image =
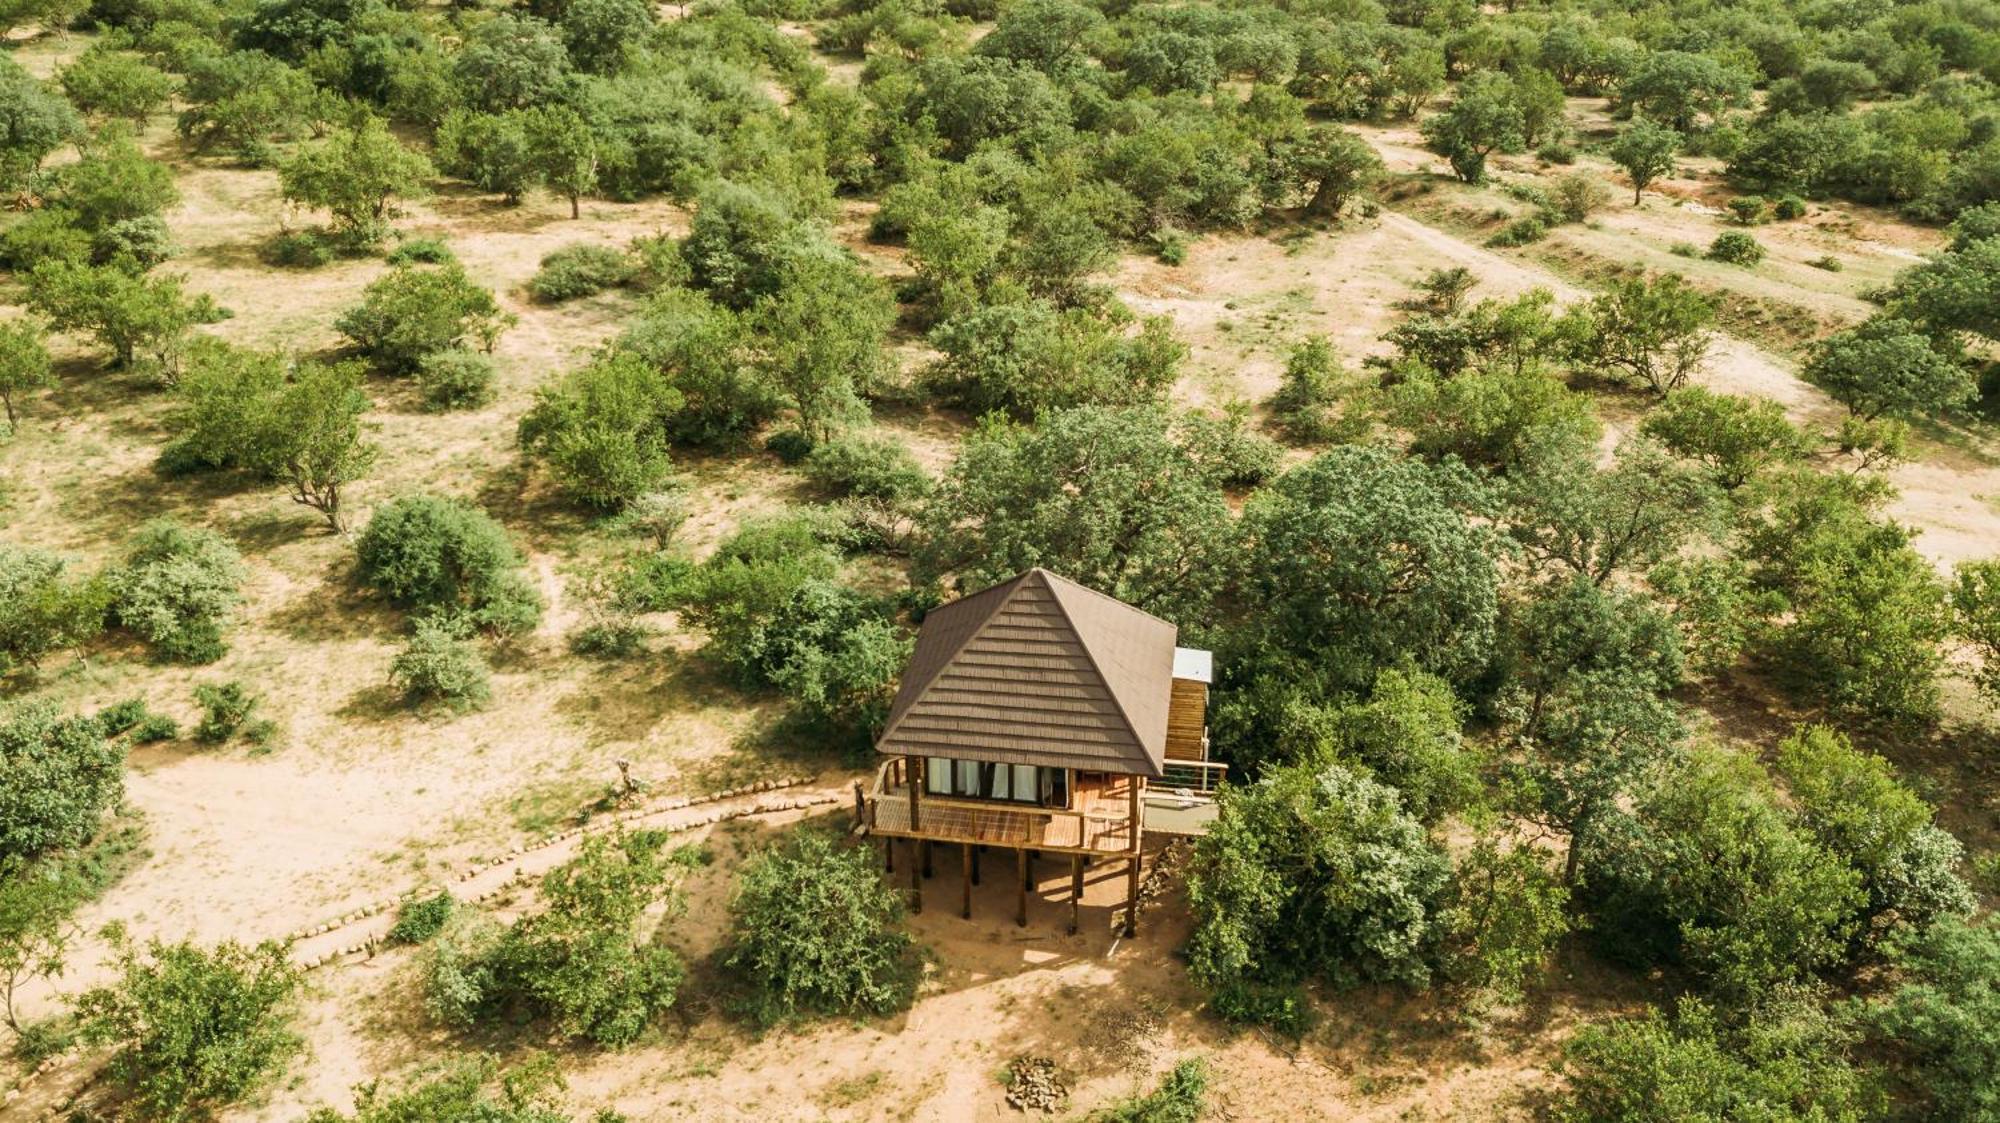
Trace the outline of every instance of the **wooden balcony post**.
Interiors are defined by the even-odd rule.
[[[969,843],[962,845],[962,919],[969,920],[971,915],[973,846]]]
[[[1077,854],[1072,856],[1071,880],[1069,934],[1074,935],[1078,931],[1080,899],[1083,890],[1085,861],[1083,855]]]
[[[915,851],[919,843],[913,838],[910,843],[911,849],[909,856],[909,880],[912,905],[912,912],[920,914],[922,910],[921,882],[919,876],[921,866]]]
[[[913,834],[920,831],[920,794],[923,783],[920,758],[907,755],[904,759],[904,770],[909,790],[909,811],[910,829]]]
[[[970,865],[970,878],[973,885],[977,886],[980,882],[980,859],[983,845],[974,845],[971,850]]]
[[[1027,892],[1029,876],[1029,864],[1028,853],[1025,848],[1018,848],[1017,853],[1018,874],[1017,883],[1018,901],[1016,923],[1018,927],[1025,927],[1027,922]]]
[[[1135,851],[1128,862],[1128,899],[1125,924],[1123,935],[1128,938],[1136,936],[1136,918],[1138,903],[1142,857]]]
[[[926,879],[931,878],[933,874],[931,841],[927,839],[921,843],[921,854],[922,876]]]
[[[884,869],[886,874],[894,875],[894,838],[886,835],[883,839],[884,863]]]

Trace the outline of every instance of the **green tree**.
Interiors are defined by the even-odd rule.
[[[46,330],[32,318],[21,318],[0,323],[0,403],[3,407],[10,432],[18,426],[17,397],[25,393],[53,388],[57,385],[53,372],[52,361],[45,342]]]
[[[630,48],[643,42],[657,21],[656,11],[642,0],[571,0],[557,22],[569,57],[580,71],[595,74],[613,74],[620,68]]]
[[[434,703],[456,712],[479,708],[491,697],[488,668],[477,648],[433,620],[420,620],[406,644],[390,662],[390,680],[403,688],[406,699],[417,705]]]
[[[1462,83],[1457,97],[1445,111],[1423,121],[1422,132],[1428,147],[1446,157],[1457,177],[1468,183],[1479,183],[1484,179],[1486,158],[1494,151],[1517,151],[1525,145],[1525,124],[1520,106],[1515,100],[1513,83],[1507,76],[1483,71]]]
[[[291,1026],[302,979],[280,943],[266,942],[252,949],[230,941],[206,951],[190,943],[168,944],[155,941],[143,956],[128,944],[119,949],[117,982],[87,991],[75,1002],[82,1038],[90,1044],[115,1048],[108,1071],[149,1118],[175,1123],[206,1118],[275,1079],[303,1043]]]
[[[427,158],[400,143],[381,119],[367,114],[324,141],[303,147],[279,166],[281,192],[286,201],[329,210],[339,231],[358,245],[371,245],[384,236],[387,222],[397,215],[396,200],[422,198],[435,171]]]
[[[1923,931],[1942,918],[1970,916],[1975,903],[1970,887],[1954,871],[1963,859],[1963,848],[1954,838],[1933,823],[1933,809],[1899,780],[1892,765],[1881,757],[1856,750],[1844,735],[1827,726],[1807,726],[1796,731],[1779,746],[1774,767],[1797,805],[1801,822],[1825,847],[1859,873],[1864,897],[1856,936],[1871,946],[1899,932]]]
[[[1136,336],[1123,335],[1119,325],[1085,309],[1059,310],[1044,301],[987,305],[934,328],[929,340],[943,355],[923,376],[925,384],[944,399],[978,416],[999,410],[1024,421],[1044,411],[1086,406],[1134,406],[1159,402],[1176,379],[1187,348],[1173,337],[1168,319],[1148,319]]]
[[[1891,316],[1875,316],[1857,326],[1833,334],[1817,343],[1801,372],[1806,379],[1820,386],[1860,417],[1871,420],[1881,417],[1910,418],[1934,417],[1965,406],[1978,396],[1978,383],[1973,373],[1961,360],[1940,351],[1917,325]]]
[[[1756,999],[1782,984],[1802,982],[1845,960],[1862,894],[1859,875],[1787,814],[1756,761],[1727,750],[1701,747],[1636,795],[1627,828],[1595,835],[1583,900],[1595,910],[1595,925],[1619,954],[1639,962],[1674,963],[1689,969],[1706,988],[1729,1000]]]
[[[142,121],[164,105],[173,94],[176,84],[173,77],[129,52],[97,45],[86,51],[59,73],[58,80],[74,106],[88,112]]]
[[[95,637],[103,628],[108,594],[103,581],[70,574],[68,564],[59,555],[35,548],[0,545],[0,675],[23,665],[36,669],[48,653],[66,647],[75,648]]]
[[[1952,593],[1956,634],[1973,647],[1980,660],[1974,676],[1978,685],[1989,697],[2000,699],[2000,559],[1964,562],[1957,567]]]
[[[1600,428],[1588,396],[1569,389],[1547,370],[1499,368],[1464,372],[1446,379],[1422,369],[1412,370],[1384,395],[1387,421],[1411,433],[1411,452],[1429,459],[1452,458],[1502,472],[1516,471],[1532,460],[1573,458],[1596,443]]]
[[[1750,80],[1744,73],[1706,55],[1676,50],[1659,50],[1647,55],[1619,85],[1618,101],[1645,116],[1659,120],[1685,136],[1692,132],[1703,117],[1713,121],[1722,111],[1745,101],[1750,93]]]
[[[746,1011],[763,1026],[804,1016],[883,1015],[908,1007],[914,996],[917,979],[915,943],[902,925],[904,911],[900,896],[882,881],[865,847],[842,846],[820,831],[797,830],[784,843],[763,849],[744,862],[731,903],[731,923],[721,962],[743,988]]]
[[[1757,1119],[1771,1123],[1857,1123],[1879,1117],[1883,1107],[1864,1070],[1848,1059],[1853,1033],[1803,992],[1790,992],[1755,1006],[1746,1017],[1726,1017],[1698,998],[1683,998],[1671,1019],[1655,1011],[1582,1028],[1565,1047],[1560,1067],[1566,1083],[1553,1115],[1563,1123],[1682,1123],[1689,1120]]]
[[[474,341],[487,350],[512,319],[501,312],[491,292],[469,280],[461,266],[452,263],[440,266],[406,265],[394,268],[367,286],[361,303],[339,316],[334,326],[382,368],[395,373],[413,372],[426,356]]]
[[[0,130],[0,185],[16,189],[25,183],[47,156],[82,134],[84,126],[67,100],[49,89],[10,58],[0,62],[0,120],[6,124]]]
[[[481,22],[471,30],[456,57],[454,73],[464,104],[489,113],[560,102],[570,74],[570,57],[556,29],[534,16],[500,13]]]
[[[1789,421],[1781,404],[1762,398],[1718,393],[1702,388],[1685,386],[1672,392],[1642,423],[1641,432],[1675,453],[1703,465],[1722,489],[1734,492],[1769,468],[1799,463],[1812,451],[1809,437]]]
[[[540,616],[540,596],[518,571],[522,560],[503,528],[480,508],[460,501],[425,495],[404,496],[376,509],[355,543],[360,576],[395,603],[439,618],[446,624],[468,624],[502,633],[531,629]]]
[[[799,429],[812,443],[829,439],[840,429],[867,414],[859,394],[877,388],[887,370],[883,344],[895,314],[894,303],[880,284],[845,256],[801,257],[788,264],[781,287],[752,307],[748,320],[766,344],[764,361],[770,382],[781,390],[792,405]]]
[[[380,451],[364,438],[361,417],[371,405],[361,385],[364,372],[359,364],[307,362],[298,365],[287,384],[273,396],[254,446],[252,466],[288,484],[293,501],[320,513],[336,533],[346,530],[341,501],[347,485],[367,473]]]
[[[1450,883],[1438,909],[1444,944],[1444,971],[1450,980],[1503,1002],[1517,1002],[1534,977],[1544,971],[1557,944],[1572,928],[1568,909],[1569,891],[1547,868],[1546,856],[1538,847],[1519,845],[1505,850],[1491,838],[1482,838],[1455,864]]]
[[[81,847],[97,834],[102,816],[123,798],[123,747],[106,739],[101,723],[90,717],[63,715],[52,703],[29,701],[0,710],[0,796],[0,863],[33,860],[54,851]]]
[[[1986,237],[1941,254],[1898,275],[1886,293],[1886,309],[1889,316],[1916,323],[1935,333],[1968,332],[1989,339],[2000,339],[2000,242],[2000,238]]]
[[[1617,281],[1587,305],[1587,319],[1591,329],[1584,357],[1610,376],[1630,379],[1662,396],[1680,388],[1705,360],[1714,338],[1711,326],[1716,314],[1716,300],[1691,287],[1676,273],[1652,278],[1633,278]]]
[[[1350,682],[1369,683],[1375,669],[1410,660],[1456,683],[1478,674],[1493,652],[1498,615],[1497,537],[1471,515],[1487,510],[1489,493],[1466,468],[1404,459],[1378,447],[1346,446],[1328,451],[1283,475],[1252,498],[1244,514],[1235,600],[1261,607],[1247,630],[1271,650],[1314,662]]]
[[[598,176],[598,144],[590,126],[574,111],[562,105],[529,110],[524,128],[529,158],[540,182],[569,201],[572,219],[580,218],[580,197],[596,188]],[[572,13],[583,3],[616,5],[644,11],[650,20],[650,9],[632,0],[581,0],[581,4],[572,6]]]
[[[541,180],[530,146],[526,126],[531,110],[513,110],[502,113],[484,113],[460,107],[448,111],[436,131],[436,148],[441,167],[449,173],[466,179],[481,190],[500,194],[507,205],[516,205]]]
[[[63,973],[75,927],[72,915],[84,890],[74,872],[58,863],[30,863],[10,858],[0,859],[0,1009],[8,1026],[19,1035],[23,1029],[15,1000],[22,989],[35,981],[53,978]]]
[[[226,652],[223,629],[243,599],[239,588],[248,573],[235,547],[220,534],[162,518],[147,523],[138,530],[122,564],[109,573],[113,614],[119,624],[138,634],[160,658],[185,663],[211,663]]]
[[[711,447],[741,438],[777,415],[783,400],[753,355],[753,339],[741,316],[695,292],[671,287],[655,294],[634,323],[616,342],[615,350],[634,354],[661,372],[682,396],[682,410],[667,424],[670,437],[676,443]]]
[[[1508,487],[1510,506],[1509,531],[1536,564],[1549,571],[1582,576],[1602,586],[1616,574],[1642,572],[1670,557],[1718,526],[1719,510],[1715,489],[1699,468],[1674,459],[1655,443],[1641,439],[1622,443],[1611,466],[1600,470],[1579,456],[1535,463],[1515,478]]]
[[[2000,1114],[2000,1010],[2000,927],[1991,916],[1979,921],[1945,920],[1899,948],[1894,960],[1898,970],[1892,991],[1862,1008],[1863,1019],[1877,1043],[1893,1057],[1893,1073],[1920,1113],[1976,1123],[1992,1123]]]
[[[1268,156],[1266,195],[1276,202],[1302,198],[1306,214],[1327,218],[1337,218],[1346,203],[1373,183],[1382,173],[1383,163],[1371,145],[1350,131],[1331,124],[1320,124],[1301,129],[1296,135],[1273,144]]]
[[[534,405],[520,422],[518,437],[524,450],[547,463],[559,486],[577,499],[593,506],[615,508],[661,488],[673,475],[668,450],[671,423],[685,400],[662,372],[630,352],[609,354],[537,390]]]
[[[1607,156],[1628,174],[1634,186],[1634,206],[1642,201],[1644,189],[1658,177],[1669,174],[1674,170],[1676,157],[1683,139],[1680,133],[1645,119],[1638,119],[1621,130],[1606,151]]]
[[[117,366],[131,366],[143,358],[160,378],[170,384],[179,377],[183,348],[194,326],[220,318],[221,312],[206,294],[191,296],[185,293],[183,277],[134,275],[117,266],[93,266],[71,261],[51,261],[35,267],[28,277],[28,303],[47,317],[54,330],[86,332],[111,351]]]
[[[145,156],[128,125],[106,125],[80,146],[80,160],[50,171],[52,199],[83,229],[96,234],[124,221],[157,215],[180,199],[170,168]]]
[[[970,437],[924,512],[919,568],[926,577],[953,576],[961,589],[971,591],[1041,565],[1148,611],[1193,622],[1213,592],[1213,577],[1228,548],[1230,515],[1221,489],[1207,479],[1174,435],[1164,411],[1081,408],[1050,414],[1034,428],[990,423]]]
[[[1197,844],[1188,874],[1188,892],[1195,925],[1188,947],[1190,973],[1225,1013],[1247,1005],[1259,988],[1290,988],[1315,979],[1342,986],[1375,981],[1424,987],[1432,978],[1431,950],[1440,924],[1436,911],[1450,876],[1450,862],[1441,848],[1405,810],[1395,791],[1345,766],[1303,764],[1269,770],[1253,784],[1223,789],[1217,823]]]

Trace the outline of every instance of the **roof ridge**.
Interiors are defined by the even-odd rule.
[[[1140,733],[1129,711],[1125,698],[1106,672],[1090,639],[1079,625],[1064,600],[1064,590],[1058,587],[1052,577],[1071,587],[1091,591],[1085,586],[1036,567],[1029,574],[1041,574],[1072,633],[1076,636],[1099,681],[1103,683],[1125,728],[1142,754],[1150,758],[1151,754],[1145,736]],[[1113,598],[1105,598],[1133,611],[1143,612]]]

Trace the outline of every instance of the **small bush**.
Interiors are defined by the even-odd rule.
[[[1838,258],[1831,255],[1825,255],[1807,262],[1811,266],[1829,272],[1842,272],[1845,264]]]
[[[1777,200],[1773,207],[1773,214],[1776,219],[1786,221],[1794,220],[1804,217],[1808,210],[1806,202],[1796,195],[1786,195]]]
[[[174,248],[166,222],[155,214],[118,221],[96,235],[92,243],[92,260],[98,264],[124,263],[142,270],[149,269],[162,263],[172,256]]]
[[[391,663],[390,676],[413,704],[437,703],[457,712],[482,706],[490,697],[490,681],[485,661],[476,647],[452,634],[447,628],[432,620],[419,621],[412,637]]]
[[[1725,231],[1717,236],[1710,246],[1706,254],[1709,259],[1745,267],[1754,266],[1764,258],[1766,251],[1750,234],[1740,231]]]
[[[589,243],[561,247],[542,258],[539,270],[529,283],[530,292],[539,302],[554,303],[584,297],[628,283],[638,269],[630,255],[614,248]]]
[[[523,631],[533,627],[540,614],[539,597],[517,572],[521,560],[501,526],[478,508],[455,500],[422,495],[402,497],[378,509],[356,542],[361,577],[396,603],[450,620],[500,632]]]
[[[77,1035],[73,1018],[60,1014],[30,1022],[24,1022],[17,1030],[13,1050],[16,1059],[31,1067],[67,1051],[76,1043]]]
[[[335,246],[318,230],[303,230],[279,234],[266,245],[264,256],[268,264],[290,268],[314,269],[330,264],[336,257]]]
[[[367,286],[361,303],[338,317],[335,327],[386,372],[407,373],[416,370],[425,356],[448,348],[474,344],[486,350],[512,320],[500,310],[491,292],[471,281],[460,266],[454,263],[440,266],[399,265]]]
[[[571,652],[588,657],[604,659],[624,659],[639,655],[644,649],[644,641],[651,631],[639,622],[627,619],[611,621],[599,621],[581,628],[570,638],[569,645]]]
[[[135,698],[112,704],[97,712],[95,718],[104,737],[115,737],[134,727],[147,715],[145,700]]]
[[[160,658],[189,663],[210,663],[224,654],[223,626],[242,599],[238,589],[247,572],[237,551],[227,540],[211,531],[184,527],[170,520],[156,520],[142,528],[124,564],[110,574],[114,614],[120,624],[138,634]]]
[[[194,689],[194,699],[202,710],[202,716],[193,733],[196,739],[209,744],[221,744],[248,728],[247,723],[261,702],[261,698],[242,683],[233,680],[220,684],[197,684]]]
[[[1669,251],[1674,255],[1686,258],[1700,258],[1703,254],[1702,248],[1692,242],[1680,241],[1672,244]]]
[[[807,459],[815,447],[815,443],[809,435],[796,428],[785,428],[772,433],[765,439],[764,447],[786,464],[798,464]]]
[[[1487,245],[1500,248],[1516,247],[1531,244],[1540,240],[1547,235],[1549,228],[1548,220],[1542,212],[1538,211],[1514,219],[1488,240]]]
[[[455,347],[428,354],[419,363],[416,380],[427,407],[437,411],[477,408],[491,402],[495,396],[496,366],[488,355]]]
[[[1152,1093],[1128,1099],[1091,1113],[1085,1123],[1196,1123],[1205,1114],[1209,1075],[1207,1064],[1202,1058],[1197,1057],[1177,1062]]]
[[[1607,185],[1595,175],[1580,171],[1566,174],[1558,178],[1551,189],[1551,204],[1565,221],[1581,223],[1609,202],[1611,193]]]
[[[179,726],[173,717],[163,714],[149,713],[132,728],[131,734],[133,742],[144,744],[171,741],[179,737]]]
[[[931,479],[907,448],[893,439],[855,434],[842,436],[813,448],[804,461],[806,475],[818,487],[832,495],[861,497],[894,501],[921,497],[932,489]]]
[[[1177,228],[1169,226],[1157,230],[1150,236],[1157,259],[1164,264],[1175,266],[1184,264],[1190,245],[1190,239],[1187,233]]]
[[[387,263],[393,266],[411,264],[444,264],[456,261],[455,254],[442,239],[420,237],[405,240],[386,256]]]
[[[1746,226],[1758,224],[1762,221],[1767,204],[1761,196],[1747,195],[1732,198],[1726,205],[1738,223]]]
[[[426,943],[441,932],[456,910],[458,901],[447,891],[440,890],[432,896],[405,900],[399,911],[397,921],[386,935],[391,944],[417,944]]]
[[[1210,998],[1210,1007],[1216,1015],[1226,1021],[1245,1025],[1266,1026],[1290,1038],[1301,1039],[1316,1025],[1317,1017],[1302,986],[1238,981],[1217,990]]]
[[[745,1010],[756,1022],[767,1025],[806,1015],[886,1014],[909,1006],[915,991],[915,944],[902,926],[903,906],[897,893],[882,881],[866,849],[840,845],[823,833],[802,830],[784,845],[761,852],[745,862],[732,908],[732,933],[722,961],[746,988]]]
[[[1552,139],[1543,143],[1536,151],[1536,157],[1547,163],[1566,166],[1574,162],[1577,155],[1575,148],[1564,139]]]

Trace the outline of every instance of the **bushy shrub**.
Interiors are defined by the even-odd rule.
[[[1177,435],[1188,456],[1200,471],[1220,486],[1236,490],[1245,490],[1263,483],[1277,473],[1283,457],[1283,448],[1274,441],[1250,428],[1247,405],[1233,404],[1220,416],[1192,411],[1180,419]]]
[[[96,234],[92,241],[92,261],[97,264],[120,264],[138,271],[150,269],[166,261],[173,255],[175,248],[165,221],[156,215],[145,215],[116,222]]]
[[[1760,196],[1746,195],[1731,198],[1727,205],[1732,215],[1738,223],[1746,226],[1755,225],[1761,222],[1767,207],[1766,201]]]
[[[1583,222],[1610,202],[1610,188],[1596,175],[1586,172],[1572,172],[1558,177],[1550,190],[1551,204],[1564,220],[1570,222]]]
[[[171,741],[179,737],[179,726],[175,719],[169,715],[154,713],[149,713],[131,728],[131,737],[134,742],[142,744]]]
[[[440,890],[434,894],[405,900],[400,907],[396,921],[385,938],[392,944],[419,944],[427,942],[440,933],[456,912],[459,903],[447,890]]]
[[[559,248],[541,259],[539,270],[529,282],[530,293],[539,301],[556,303],[591,295],[627,283],[635,273],[636,264],[628,254],[615,248],[593,244],[579,244]]]
[[[0,860],[32,859],[54,850],[80,846],[95,835],[101,816],[122,798],[123,750],[105,737],[100,723],[94,718],[62,715],[52,703],[27,701],[0,712]]]
[[[340,316],[334,325],[379,366],[393,373],[408,373],[418,368],[424,356],[469,342],[487,350],[508,323],[489,290],[474,284],[456,263],[439,266],[400,265],[370,284],[364,291],[362,302]]]
[[[1336,410],[1340,400],[1341,365],[1330,339],[1324,336],[1311,336],[1289,349],[1278,389],[1269,401],[1270,411],[1289,438],[1302,443],[1317,443],[1338,440],[1356,427],[1343,423]]]
[[[37,667],[45,656],[56,650],[85,643],[102,631],[110,589],[103,580],[72,574],[68,561],[55,554],[35,548],[0,545],[0,675],[20,666]]]
[[[614,351],[537,389],[534,404],[516,430],[523,449],[547,466],[556,483],[574,499],[596,507],[612,509],[669,485],[673,467],[668,451],[671,423],[685,400],[659,368],[630,353]]]
[[[522,561],[503,529],[482,510],[456,500],[422,495],[399,498],[378,509],[356,542],[361,577],[394,602],[454,624],[463,623],[500,632],[526,631],[539,619],[539,597],[517,571]]]
[[[444,240],[427,237],[416,237],[403,240],[386,256],[386,262],[393,266],[417,264],[431,264],[442,265],[456,261],[456,256]]]
[[[83,993],[75,1003],[84,1042],[114,1049],[108,1070],[145,1117],[172,1123],[204,1119],[277,1077],[302,1042],[291,1026],[302,978],[283,945],[268,941],[252,949],[230,941],[207,951],[190,943],[168,944],[155,941],[143,956],[127,945],[117,961],[118,981]]]
[[[434,620],[420,620],[410,640],[391,662],[390,678],[413,704],[435,703],[452,710],[461,711],[478,708],[490,698],[490,682],[486,662],[474,645],[454,635],[450,629]]]
[[[657,900],[675,895],[680,855],[664,851],[668,836],[660,830],[589,835],[576,857],[543,877],[540,896],[543,908],[505,928],[473,919],[449,922],[433,944],[426,995],[433,1011],[450,1024],[466,1027],[509,1011],[548,1019],[563,1037],[588,1039],[600,1045],[621,1046],[637,1041],[654,1018],[674,1003],[686,970],[676,953],[656,941],[645,920]]]
[[[1085,1123],[1196,1123],[1206,1115],[1209,1074],[1207,1064],[1202,1058],[1196,1057],[1176,1063],[1152,1092],[1124,1100],[1093,1112],[1086,1118]]]
[[[1762,261],[1766,252],[1763,246],[1745,231],[1725,231],[1716,237],[1704,255],[1709,259],[1739,266],[1753,266]]]
[[[1891,1059],[1894,1076],[1919,1107],[1916,1117],[1988,1121],[2000,1116],[2000,981],[2000,927],[1990,916],[1982,921],[1947,920],[1895,949],[1895,985],[1885,996],[1861,1008],[1862,1020]]]
[[[1780,198],[1773,204],[1772,213],[1775,218],[1782,221],[1792,221],[1803,217],[1809,212],[1805,200],[1795,195],[1787,195]]]
[[[1187,881],[1196,926],[1189,945],[1190,972],[1210,992],[1222,992],[1245,983],[1281,987],[1318,979],[1341,986],[1376,981],[1422,986],[1432,978],[1431,948],[1438,934],[1436,908],[1450,875],[1450,862],[1392,789],[1343,764],[1306,764],[1268,770],[1252,785],[1224,789],[1219,821],[1198,843]]]
[[[893,501],[919,498],[929,493],[934,483],[906,446],[890,437],[850,434],[816,445],[804,459],[805,473],[815,485],[829,494]]]
[[[252,721],[252,716],[261,704],[261,697],[240,681],[233,680],[217,684],[205,683],[194,686],[194,697],[203,714],[193,733],[198,740],[211,744],[221,744],[241,733],[252,733],[259,725]]]
[[[748,1016],[763,1026],[803,1016],[883,1015],[909,1006],[917,980],[914,940],[902,927],[903,908],[899,895],[882,881],[866,848],[839,844],[820,831],[799,830],[785,843],[756,853],[744,863],[731,907],[731,927],[722,962],[740,983]]]
[[[427,354],[420,360],[415,377],[427,407],[439,411],[476,408],[490,403],[494,399],[497,373],[494,361],[488,355],[458,347],[452,347]]]
[[[311,269],[329,265],[338,254],[335,245],[321,231],[309,230],[282,232],[266,244],[264,257],[271,264],[285,267]]]
[[[977,415],[999,410],[1024,420],[1046,411],[1084,405],[1132,405],[1158,401],[1174,380],[1187,348],[1176,340],[1165,318],[1148,319],[1137,336],[1127,336],[1115,325],[1080,309],[1060,310],[1041,302],[986,306],[942,324],[931,333],[930,340],[945,356],[924,375],[926,383],[943,398]]]
[[[1644,1015],[1584,1027],[1566,1046],[1560,1067],[1568,1083],[1552,1115],[1562,1123],[1620,1120],[1626,1123],[1677,1123],[1697,1119],[1755,1119],[1785,1121],[1875,1119],[1884,1106],[1861,1071],[1846,1058],[1852,1034],[1816,1006],[1809,994],[1790,992],[1756,1006],[1744,1018],[1727,1020],[1698,999],[1683,999],[1671,1019],[1651,1010]]]
[[[159,657],[179,662],[207,664],[225,652],[223,628],[242,599],[239,588],[247,572],[236,549],[219,534],[161,518],[141,527],[122,565],[111,571],[112,609],[119,624],[139,635]]]
[[[427,1069],[423,1075],[394,1093],[373,1080],[356,1090],[354,1115],[343,1115],[331,1108],[320,1108],[305,1117],[304,1123],[486,1123],[577,1123],[562,1104],[564,1083],[553,1056],[536,1053],[523,1062],[504,1071],[492,1057],[484,1055],[451,1062],[435,1069]],[[607,1109],[593,1116],[590,1123],[624,1123],[625,1117]]]
[[[1543,213],[1538,211],[1516,218],[1487,240],[1487,246],[1503,248],[1517,247],[1538,242],[1548,234],[1549,222]]]

